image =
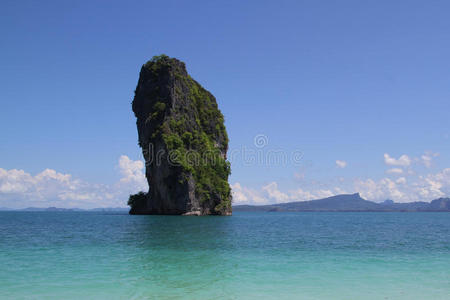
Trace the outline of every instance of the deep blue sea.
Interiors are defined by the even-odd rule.
[[[450,213],[236,213],[230,217],[132,216],[124,214],[111,214],[86,212],[0,212],[0,299],[274,299],[450,299]]]

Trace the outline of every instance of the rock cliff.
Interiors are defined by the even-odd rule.
[[[231,215],[231,192],[228,180],[230,165],[226,158],[228,146],[228,138],[224,123],[224,118],[218,107],[215,97],[189,76],[184,63],[176,59],[162,55],[153,58],[141,68],[139,79],[132,104],[133,111],[137,119],[138,140],[146,162],[146,175],[149,186],[149,192],[130,196],[129,204],[131,207],[130,214]]]

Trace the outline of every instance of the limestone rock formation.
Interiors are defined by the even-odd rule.
[[[149,186],[149,192],[130,196],[129,204],[131,207],[130,214],[231,215],[231,192],[228,180],[230,165],[226,158],[228,146],[228,138],[224,123],[224,118],[218,107],[215,97],[189,76],[184,63],[176,59],[163,55],[153,58],[142,67],[132,106],[136,118],[139,141],[146,163],[146,175]]]

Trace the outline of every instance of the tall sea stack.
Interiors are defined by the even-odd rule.
[[[188,75],[184,62],[162,55],[154,57],[141,68],[139,79],[132,104],[132,108],[137,120],[138,140],[146,162],[146,175],[149,186],[149,192],[130,196],[129,204],[131,207],[130,214],[214,215],[231,215],[231,192],[228,180],[230,165],[226,158],[228,146],[228,138],[224,123],[224,118],[218,107],[215,97]]]

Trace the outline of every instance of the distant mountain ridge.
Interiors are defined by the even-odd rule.
[[[353,194],[344,194],[316,200],[291,202],[285,203],[258,206],[250,205],[237,205],[232,207],[234,211],[246,211],[289,212],[415,212],[450,211],[450,198],[441,198],[428,202],[420,202],[396,203],[391,200],[387,200],[381,203],[372,202],[364,199],[357,193]]]

